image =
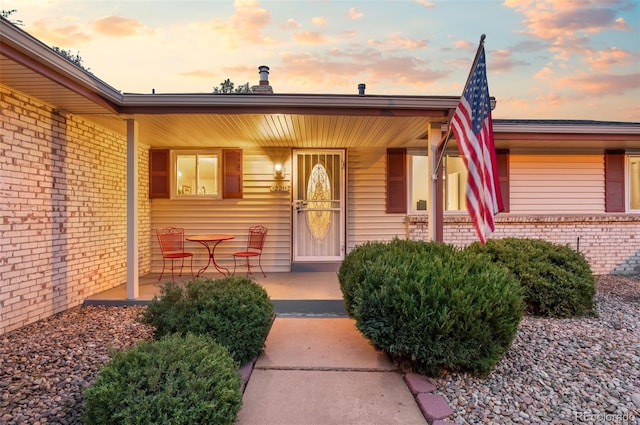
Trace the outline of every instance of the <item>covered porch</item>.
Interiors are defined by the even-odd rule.
[[[279,316],[346,316],[343,300],[336,272],[276,272],[268,273],[266,278],[257,272],[250,277],[266,290],[274,306],[274,313]],[[90,296],[85,299],[84,305],[106,305],[111,306],[144,305],[149,303],[156,296],[160,296],[162,284],[171,281],[171,277],[166,275],[159,281],[160,273],[149,273],[139,278],[139,296],[134,299],[127,299],[127,289],[125,283],[114,288]],[[193,278],[187,274],[176,278],[176,283],[185,283]],[[218,273],[207,272],[201,277],[217,279],[223,277]]]

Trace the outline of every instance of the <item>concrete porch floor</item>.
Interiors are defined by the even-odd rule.
[[[310,316],[346,316],[343,300],[336,272],[290,272],[286,273],[268,273],[266,278],[259,273],[255,273],[250,277],[265,289],[273,303],[275,314],[282,316],[295,316],[299,315]],[[157,280],[161,274],[151,273],[140,277],[139,282],[139,297],[132,300],[127,299],[125,284],[91,296],[85,300],[84,305],[141,305],[148,304],[155,295],[159,296],[162,284],[172,279],[165,274],[162,281]],[[176,282],[186,282],[193,278],[189,276],[176,277]],[[205,273],[204,278],[221,278],[220,274]]]

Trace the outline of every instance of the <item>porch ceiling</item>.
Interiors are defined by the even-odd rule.
[[[410,146],[426,146],[426,138],[429,122],[439,122],[435,119],[427,117],[395,117],[373,116],[287,114],[256,114],[178,114],[136,115],[140,143],[152,147],[165,147],[169,148],[184,147],[200,148],[209,147],[249,147],[352,148],[360,146],[379,147]],[[124,134],[125,126],[123,119],[113,116],[85,116],[89,119],[120,134]]]

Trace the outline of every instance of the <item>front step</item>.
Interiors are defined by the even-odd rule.
[[[347,315],[343,300],[272,300],[274,307],[274,312],[276,316],[297,317],[309,317],[313,316],[332,317],[346,317]]]
[[[295,262],[291,264],[291,272],[338,272],[342,262]]]

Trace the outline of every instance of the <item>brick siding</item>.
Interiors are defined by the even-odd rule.
[[[496,232],[491,236],[496,239],[510,237],[538,239],[569,246],[583,253],[591,265],[593,272],[598,275],[615,274],[640,274],[640,216],[624,214],[562,215],[505,215],[496,217]],[[446,216],[443,221],[443,238],[444,242],[463,247],[477,240],[470,218],[465,215]],[[428,240],[428,217],[415,215],[407,218],[407,237],[416,240]]]
[[[80,118],[60,112],[45,104],[0,85],[0,191],[1,195],[0,246],[0,334],[4,333],[81,304],[87,296],[126,283],[126,140]],[[142,272],[149,270],[149,201],[147,195],[147,163],[146,147],[140,147],[140,265]]]

